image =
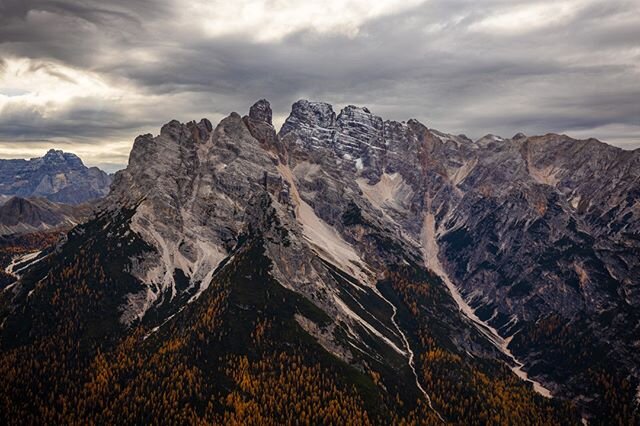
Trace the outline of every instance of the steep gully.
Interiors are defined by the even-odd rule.
[[[405,334],[401,329],[396,321],[397,311],[396,306],[379,292],[376,293],[392,307],[393,312],[391,319],[397,331],[401,335],[406,349],[406,353],[408,356],[408,364],[412,371],[415,378],[416,384],[421,393],[423,394],[429,407],[438,417],[444,424],[446,422],[439,412],[433,407],[431,399],[429,395],[420,383],[414,362],[414,353],[411,348],[408,340]]]
[[[19,277],[19,273],[24,270],[25,270],[34,263],[35,263],[40,259],[33,261],[42,251],[36,251],[29,253],[20,255],[13,257],[11,262],[5,269],[5,273],[6,273],[15,277]],[[18,265],[21,265],[18,269]]]
[[[337,235],[332,235],[335,231],[319,219],[310,207],[301,198],[294,181],[293,175],[289,167],[280,163],[277,167],[282,178],[289,184],[293,201],[296,211],[296,216],[302,226],[306,238],[312,243],[321,240],[321,245],[331,249],[339,254],[339,259],[325,259],[329,261],[337,263],[364,282],[368,281],[366,274],[348,264],[358,264],[358,256],[348,244]],[[400,350],[397,346],[381,334],[372,326],[359,317],[355,318],[366,328],[382,339],[393,348],[397,350],[407,357],[408,364],[415,378],[416,386],[423,395],[429,407],[444,424],[444,419],[438,411],[434,408],[430,397],[420,382],[415,366],[414,360],[415,356],[411,348],[407,336],[396,321],[397,307],[379,291],[373,284],[370,289],[392,308],[391,322],[404,343],[404,350]],[[340,262],[340,259],[347,259],[352,262]],[[347,313],[351,312],[348,307],[343,306]],[[335,301],[341,303],[340,298]]]
[[[551,392],[540,383],[530,378],[523,369],[523,365],[511,352],[508,348],[511,337],[506,339],[502,338],[495,328],[480,319],[475,312],[464,299],[444,269],[438,257],[439,250],[436,231],[435,218],[432,212],[425,215],[421,235],[421,242],[425,266],[431,270],[439,276],[448,288],[461,313],[469,319],[481,333],[505,355],[512,361],[510,367],[515,374],[523,380],[532,383],[534,390],[543,396],[550,398],[552,397]]]

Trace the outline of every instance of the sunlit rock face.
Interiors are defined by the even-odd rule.
[[[111,181],[111,176],[96,167],[87,168],[76,155],[53,149],[47,152],[45,156],[28,160],[0,160],[0,194],[12,196],[29,197],[42,197],[51,201],[72,204],[77,204],[103,197],[108,194]]]

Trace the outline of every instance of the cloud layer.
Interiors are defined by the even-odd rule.
[[[360,104],[387,118],[402,120],[414,117],[431,127],[476,137],[489,133],[500,134],[562,132],[578,137],[595,137],[626,148],[640,147],[640,4],[636,1],[547,1],[465,0],[397,1],[329,0],[321,3],[284,0],[240,1],[116,0],[5,0],[0,3],[0,156],[31,156],[53,145],[84,154],[90,163],[114,169],[125,164],[131,142],[138,133],[155,131],[169,119],[189,120],[207,117],[215,121],[232,111],[245,112],[254,100],[265,97],[273,104],[277,121],[283,121],[295,99],[304,98],[327,101],[337,105]]]

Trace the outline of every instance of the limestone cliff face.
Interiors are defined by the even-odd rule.
[[[262,99],[243,117],[234,112],[214,127],[207,119],[183,124],[173,120],[162,127],[159,136],[141,135],[135,141],[127,168],[115,175],[110,195],[100,205],[101,231],[125,245],[139,237],[148,249],[136,252],[122,268],[136,278],[135,290],[124,293],[117,314],[124,327],[146,322],[153,332],[198,299],[249,241],[258,241],[270,265],[269,273],[281,286],[303,297],[330,318],[324,324],[297,311],[296,322],[331,354],[363,370],[373,363],[396,366],[404,380],[416,381],[411,343],[397,316],[397,307],[382,283],[396,271],[409,268],[437,281],[442,297],[438,306],[415,306],[427,313],[452,348],[465,356],[503,360],[521,377],[534,382],[539,393],[582,399],[594,397],[595,393],[581,384],[591,365],[584,359],[569,366],[560,362],[570,343],[540,337],[542,325],[552,320],[579,332],[582,340],[616,364],[616,372],[637,383],[640,288],[640,202],[640,151],[627,152],[593,140],[579,141],[560,135],[529,137],[519,134],[508,140],[490,134],[476,141],[431,129],[416,120],[401,122],[385,120],[365,108],[348,106],[336,114],[330,104],[298,100],[279,132],[273,127],[270,104]],[[130,212],[131,220],[123,225],[123,212]]]
[[[324,104],[298,102],[280,134],[287,143],[301,195],[315,207],[317,214],[361,247],[366,230],[356,232],[339,222],[340,215],[354,202],[364,215],[376,218],[381,229],[394,230],[393,240],[406,245],[405,253],[421,249],[426,265],[439,273],[461,293],[461,301],[481,321],[508,342],[514,338],[512,348],[532,364],[545,365],[534,370],[553,387],[561,386],[552,379],[571,380],[544,358],[544,348],[529,349],[527,343],[540,320],[559,317],[571,328],[588,329],[597,350],[626,365],[637,377],[640,361],[634,349],[640,332],[637,309],[640,284],[638,239],[640,151],[625,151],[594,140],[575,140],[563,135],[527,136],[519,134],[510,140],[489,134],[477,141],[429,129],[414,119],[401,123],[379,119],[363,108],[347,107],[333,120],[333,111]],[[583,371],[588,366],[562,366]],[[369,251],[371,264],[378,264]]]

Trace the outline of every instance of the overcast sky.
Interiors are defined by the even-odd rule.
[[[427,126],[476,138],[491,133],[509,137],[520,131],[530,135],[556,132],[578,137],[594,137],[625,148],[640,148],[640,0],[575,1],[459,0],[327,0],[312,2],[297,0],[0,0],[0,158],[40,157],[50,146],[77,153],[88,163],[112,171],[124,166],[135,135],[155,132],[172,117],[184,121],[206,117],[215,122],[232,111],[244,114],[257,98],[270,99],[277,124],[284,121],[293,102],[301,98],[331,102],[337,110],[348,104],[365,106],[384,118],[402,120],[417,118]]]

